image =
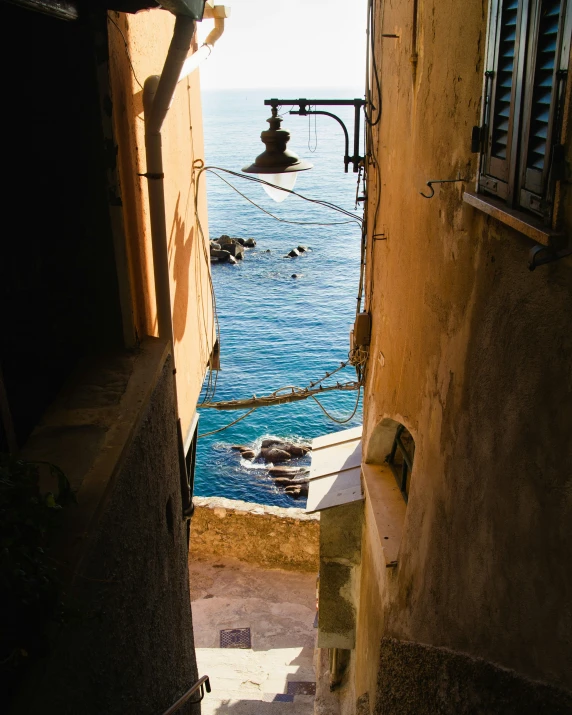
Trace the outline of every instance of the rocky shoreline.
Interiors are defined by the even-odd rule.
[[[235,264],[239,261],[244,259],[245,250],[256,247],[256,241],[252,238],[242,239],[244,238],[234,238],[227,235],[223,235],[218,239],[209,241],[210,247],[210,258],[211,262],[228,263]]]
[[[209,250],[211,263],[229,263],[235,265],[245,257],[246,250],[251,249],[256,247],[256,241],[252,238],[231,237],[227,235],[221,235],[220,238],[209,241]],[[283,258],[296,258],[312,250],[308,246],[299,245],[288,252]],[[292,274],[293,278],[299,277],[299,274]],[[269,248],[263,253],[270,253]]]
[[[281,463],[305,457],[311,449],[309,446],[278,439],[267,439],[262,441],[258,452],[246,445],[235,445],[231,448],[240,453],[241,457],[247,460],[271,465],[268,469],[268,473],[273,479],[276,486],[282,489],[288,495],[295,499],[308,495],[308,478],[309,468],[305,466],[282,466]]]

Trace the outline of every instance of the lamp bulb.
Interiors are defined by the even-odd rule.
[[[287,190],[292,190],[296,182],[297,172],[285,172],[287,173],[269,174],[257,174],[258,178],[265,181]],[[267,194],[276,202],[283,202],[288,196],[287,191],[283,191],[279,188],[262,184],[263,187]]]

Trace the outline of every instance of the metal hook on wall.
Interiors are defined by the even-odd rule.
[[[433,184],[452,183],[463,182],[467,182],[472,179],[464,179],[459,177],[459,178],[451,180],[431,180],[426,183],[430,190],[432,192],[428,195],[422,192],[419,192],[424,198],[429,199],[433,198],[435,192]]]
[[[529,270],[533,271],[538,267],[561,259],[568,256],[572,255],[572,248],[567,248],[559,250],[559,251],[547,246],[536,246],[529,251]]]

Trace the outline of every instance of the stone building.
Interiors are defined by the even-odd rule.
[[[68,614],[47,655],[41,653],[14,703],[14,712],[77,713],[164,712],[196,679],[187,561],[193,450],[196,443],[196,404],[215,342],[207,246],[208,232],[204,183],[196,202],[192,163],[203,158],[202,120],[198,71],[186,75],[177,83],[182,61],[199,49],[193,36],[205,3],[188,0],[165,1],[161,10],[155,2],[19,0],[0,4],[5,103],[2,118],[5,139],[4,230],[0,250],[0,291],[4,324],[0,338],[0,451],[59,466],[70,481],[78,502],[65,510],[62,528],[52,552]],[[171,68],[167,83],[151,84],[144,109],[144,89],[148,77],[162,74],[164,65]],[[162,168],[145,153],[162,134]]]
[[[372,329],[364,407],[362,488],[364,495],[359,566],[353,587],[340,594],[341,623],[347,628],[347,605],[353,609],[353,644],[339,652],[337,689],[342,713],[398,715],[429,713],[572,713],[572,572],[569,567],[572,530],[572,330],[571,188],[572,132],[569,72],[572,6],[563,0],[417,1],[395,3],[371,0],[371,100],[366,164],[368,173],[366,310],[371,313]]]

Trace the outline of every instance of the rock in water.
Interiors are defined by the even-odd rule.
[[[250,460],[254,459],[256,457],[256,453],[252,450],[242,450],[241,452],[241,456],[245,459]]]
[[[227,251],[232,256],[239,260],[243,259],[245,250],[243,244],[242,246],[238,239],[231,238],[227,236],[221,236],[217,242],[221,246],[223,250]]]
[[[305,456],[308,452],[310,448],[303,446],[291,443],[287,443],[284,447],[280,447],[288,452],[294,457],[300,457]]]
[[[250,450],[250,447],[249,447],[245,445],[232,445],[231,448],[233,450],[242,452],[243,451]]]
[[[289,461],[291,458],[291,454],[284,450],[280,449],[276,447],[271,447],[267,449],[261,449],[260,453],[260,457],[265,461],[274,463],[279,462]]]
[[[256,246],[256,242],[253,238],[250,238],[246,239],[243,245],[248,248],[253,248]]]
[[[297,250],[301,253],[307,252],[309,249],[309,248],[305,246],[299,245],[297,248]]]
[[[232,257],[232,262],[236,262],[234,258],[231,255],[229,251],[225,250],[210,249],[210,258],[222,263],[227,262],[231,262],[230,260]]]
[[[294,486],[289,486],[284,489],[285,493],[295,499],[308,495],[308,485],[296,485]]]
[[[282,440],[276,439],[266,439],[261,441],[261,448],[264,449],[268,448],[275,445],[281,445],[284,443]]]
[[[273,479],[276,485],[281,487],[292,486],[307,484],[308,480],[301,478],[296,478],[292,479],[287,477],[277,477]]]
[[[274,477],[291,478],[295,476],[306,474],[310,471],[308,467],[291,467],[279,466],[277,467],[271,467],[268,471],[269,475]]]
[[[226,244],[226,248],[231,254],[233,256],[238,260],[243,260],[245,251],[244,247],[239,244]]]
[[[288,253],[286,257],[297,257],[301,254],[300,253],[297,248],[294,248]]]

